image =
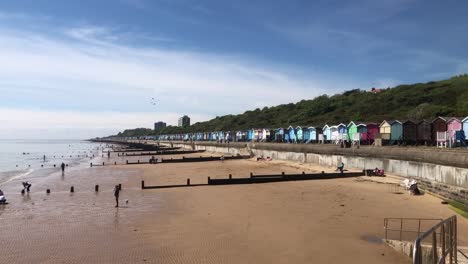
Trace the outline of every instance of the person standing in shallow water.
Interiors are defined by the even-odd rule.
[[[114,207],[119,207],[119,196],[120,190],[119,185],[115,185],[114,190],[114,194],[116,201],[116,206]]]
[[[62,174],[64,174],[65,168],[65,164],[62,162],[61,166]]]

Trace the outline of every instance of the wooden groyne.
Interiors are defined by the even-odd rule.
[[[176,185],[150,186],[145,185],[144,181],[141,182],[141,189],[159,189],[168,188],[191,187],[199,186],[220,185],[232,185],[262,183],[282,182],[289,181],[319,180],[333,179],[340,178],[347,178],[354,177],[365,176],[365,171],[360,172],[326,173],[322,171],[321,173],[308,173],[302,172],[302,174],[285,174],[283,171],[281,174],[259,175],[250,174],[250,177],[242,178],[234,178],[230,175],[224,179],[212,179],[209,177],[207,177],[207,184],[191,184],[188,178],[186,184]]]
[[[215,161],[234,160],[247,159],[251,157],[249,156],[213,156],[205,157],[199,156],[201,157],[184,157],[177,159],[172,158],[170,159],[162,159],[158,161],[151,162],[151,158],[148,162],[141,162],[139,161],[135,162],[131,162],[127,161],[126,163],[127,165],[144,164],[151,164],[170,163],[174,163],[195,162],[202,162]]]
[[[90,167],[97,167],[117,165],[127,165],[150,164],[173,163],[201,162],[216,161],[232,160],[249,159],[251,156],[242,156],[217,156],[201,157],[203,156],[197,157],[184,157],[176,159],[173,158],[167,159],[154,160],[150,159],[147,161],[139,160],[132,162],[127,160],[125,163],[119,163],[115,162],[105,163],[106,162],[98,163],[90,163]]]
[[[130,156],[128,157],[135,156],[145,156],[164,155],[175,155],[186,154],[201,153],[206,151],[204,150],[187,150],[177,151],[167,150],[169,151],[164,150],[162,151],[149,152],[133,153],[126,153],[122,155],[120,154],[117,155],[120,156]]]

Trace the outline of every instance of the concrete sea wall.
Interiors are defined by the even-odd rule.
[[[172,142],[173,146],[178,146],[191,149],[236,155],[249,155],[270,157],[276,160],[283,160],[317,164],[322,166],[335,167],[341,162],[345,163],[345,167],[359,170],[379,168],[384,169],[387,173],[399,176],[418,180],[422,188],[440,195],[449,198],[468,204],[468,152],[461,151],[420,148],[374,147],[349,148],[344,149],[334,145],[277,144],[267,143],[216,143],[206,142],[180,143]]]

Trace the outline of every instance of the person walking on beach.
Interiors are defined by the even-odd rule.
[[[65,164],[62,162],[61,166],[62,174],[64,174],[65,168]]]
[[[114,190],[114,194],[116,201],[116,206],[115,206],[116,208],[119,207],[119,196],[120,190],[119,185],[115,185]]]
[[[110,157],[110,150],[109,149],[107,154],[109,159]]]

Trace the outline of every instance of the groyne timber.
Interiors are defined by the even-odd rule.
[[[461,149],[443,149],[424,147],[382,147],[362,146],[358,148],[341,148],[337,145],[329,144],[301,144],[238,142],[223,143],[207,142],[178,142],[128,141],[123,143],[130,144],[134,147],[139,147],[143,145],[179,147],[191,150],[203,150],[211,152],[235,155],[245,155],[269,157],[275,160],[281,160],[317,164],[322,166],[335,167],[342,161],[347,168],[362,170],[378,168],[384,169],[386,173],[406,178],[416,179],[422,188],[433,193],[468,204],[468,151]]]

